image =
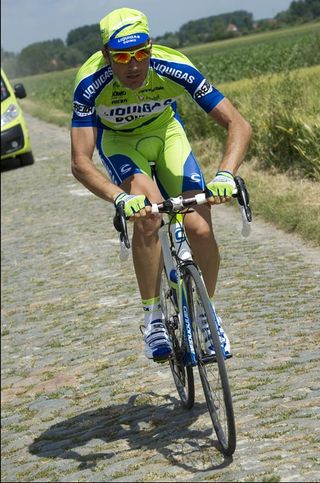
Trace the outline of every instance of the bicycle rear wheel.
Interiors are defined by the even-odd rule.
[[[192,326],[195,349],[198,361],[198,368],[207,405],[211,420],[223,453],[229,456],[234,453],[236,445],[236,433],[232,399],[225,365],[216,324],[214,318],[213,312],[205,286],[197,268],[193,265],[188,265],[185,269],[185,283]],[[215,356],[207,356],[206,351],[205,339],[199,324],[199,316],[205,317],[209,326],[215,349]]]
[[[161,280],[160,300],[163,313],[165,317],[165,322],[173,347],[173,354],[169,361],[171,370],[176,388],[180,398],[183,407],[189,409],[193,408],[195,396],[193,370],[192,366],[186,365],[184,361],[185,355],[185,344],[179,315],[176,309],[176,305],[173,298],[174,295],[168,281],[165,269],[163,269]]]

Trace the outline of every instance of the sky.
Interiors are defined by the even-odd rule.
[[[232,12],[238,10],[245,10],[253,14],[254,20],[265,18],[271,18],[281,11],[286,10],[289,6],[292,0],[150,0],[126,0],[122,2],[114,0],[1,0],[1,46],[6,51],[18,53],[25,47],[32,43],[60,38],[64,42],[69,31],[82,26],[99,23],[100,19],[116,8],[129,7],[142,11],[149,17],[150,32],[153,37],[159,36],[167,32],[176,32],[186,22],[218,14]]]

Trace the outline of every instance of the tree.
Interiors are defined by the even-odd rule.
[[[88,57],[98,50],[100,50],[102,46],[101,39],[99,31],[99,24],[94,24],[81,27],[70,31],[67,36],[66,43],[68,47],[72,47],[79,50],[82,55],[82,62]]]
[[[296,0],[292,1],[287,11],[281,12],[275,17],[280,21],[285,22],[289,24],[295,24],[308,21],[312,21],[320,17],[320,0]]]
[[[33,43],[22,50],[18,56],[19,75],[29,75],[57,70],[60,70],[66,67],[65,63],[63,61],[63,56],[66,47],[61,39],[56,39],[48,41]]]
[[[91,24],[93,25],[88,25],[77,28],[70,31],[67,36],[66,43],[68,47],[73,46],[79,42],[83,41],[86,37],[92,34],[94,34],[97,38],[101,45],[101,43],[99,31],[99,25],[97,24]]]

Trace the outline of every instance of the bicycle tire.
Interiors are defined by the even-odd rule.
[[[163,312],[168,333],[172,343],[173,350],[173,354],[169,361],[170,367],[175,385],[183,408],[190,409],[194,406],[195,395],[193,369],[191,365],[185,365],[184,360],[185,349],[184,348],[185,344],[179,315],[176,309],[176,305],[172,299],[173,295],[166,273],[164,268],[161,277],[160,299],[161,307]]]
[[[210,417],[222,451],[225,455],[230,456],[234,453],[236,446],[236,431],[232,399],[224,358],[214,317],[213,312],[204,283],[196,266],[190,264],[185,267],[184,280],[187,292],[187,297],[190,314],[195,349],[198,361],[198,369]],[[201,310],[201,315],[206,317],[211,333],[216,353],[215,358],[206,356],[206,350],[204,337],[198,323],[199,310]]]

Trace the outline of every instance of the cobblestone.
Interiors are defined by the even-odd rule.
[[[241,239],[239,209],[225,206],[214,208],[213,219],[222,259],[215,305],[223,316],[231,340],[234,357],[227,362],[237,424],[238,445],[233,458],[224,458],[216,448],[197,374],[196,403],[192,411],[184,411],[180,406],[168,366],[155,364],[145,359],[139,326],[142,322],[140,303],[131,260],[119,262],[117,236],[112,226],[113,208],[88,192],[71,176],[69,164],[69,131],[27,117],[35,158],[35,165],[2,173],[2,481],[274,481],[311,482],[320,480],[319,447],[319,388],[320,250],[255,218],[251,236],[247,239]]]

